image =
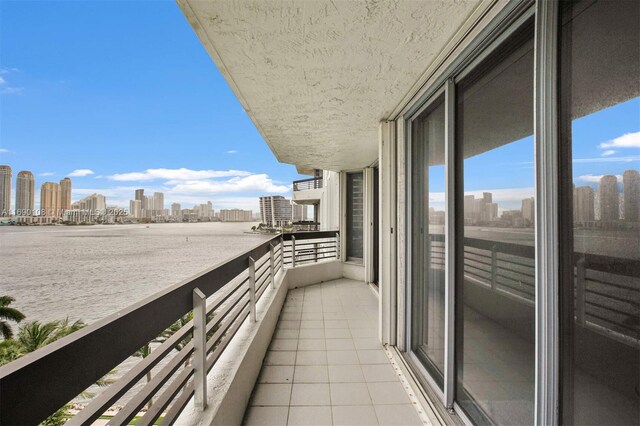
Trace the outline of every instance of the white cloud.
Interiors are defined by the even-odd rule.
[[[20,71],[16,68],[14,67],[0,67],[0,74],[7,74],[12,72],[16,72]]]
[[[626,156],[622,157],[604,157],[592,158],[574,159],[572,163],[591,163],[612,162],[622,162],[627,163],[631,162],[640,161],[640,156]]]
[[[601,153],[602,156],[609,156],[613,155],[617,153],[617,151],[613,150],[607,150]]]
[[[11,152],[9,150],[4,148],[0,148],[0,153],[7,153]]]
[[[236,154],[239,152],[236,150],[229,150],[225,153],[230,154]]]
[[[290,190],[289,186],[275,184],[272,179],[265,174],[256,174],[242,177],[234,177],[225,181],[199,180],[191,180],[180,182],[174,181],[170,181],[165,184],[174,186],[168,191],[174,193],[193,194],[211,194],[228,193],[247,192],[252,191],[256,192],[277,193],[286,193]]]
[[[83,177],[94,174],[94,172],[90,169],[77,169],[68,174],[69,177]]]
[[[123,173],[107,176],[108,179],[118,181],[148,181],[160,179],[175,181],[183,181],[201,179],[206,179],[226,177],[245,176],[251,175],[251,173],[245,171],[231,170],[224,171],[208,170],[193,170],[185,168],[173,169],[168,169],[161,168],[157,169],[148,169],[142,172],[137,172]]]
[[[0,91],[0,93],[7,94],[22,94],[24,90],[24,88],[20,87],[12,87],[6,86],[8,87],[3,87]]]
[[[601,143],[598,147],[602,149],[615,148],[640,148],[640,132],[636,132],[634,133],[628,133],[618,137],[606,142]]]
[[[44,173],[40,173],[39,176],[43,176],[44,177],[48,176],[52,176],[55,174],[52,172],[42,172]]]
[[[7,81],[4,77],[0,76],[0,89],[0,93],[5,94],[21,94],[25,88],[19,87],[10,86]],[[0,67],[0,75],[4,75],[8,74],[12,72],[16,72],[19,71],[15,68]]]
[[[590,183],[599,183],[601,178],[605,175],[598,175],[586,174],[588,175],[583,175],[578,177],[577,180]],[[622,175],[616,175],[617,179],[622,182]]]

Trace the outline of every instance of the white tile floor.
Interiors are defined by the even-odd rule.
[[[283,310],[245,417],[246,425],[422,425],[421,420],[398,376],[377,338],[378,300],[366,284],[357,281],[342,279],[289,291]]]

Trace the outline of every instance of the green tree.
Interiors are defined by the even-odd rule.
[[[32,352],[74,332],[87,325],[80,320],[70,323],[68,318],[62,321],[55,321],[44,323],[37,321],[31,321],[21,326],[17,338],[18,342],[25,353]]]
[[[11,326],[8,321],[10,321],[18,323],[26,317],[18,310],[9,306],[15,299],[9,296],[0,296],[0,335],[5,339],[11,339],[13,336],[13,331]]]

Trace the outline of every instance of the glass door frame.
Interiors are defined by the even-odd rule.
[[[450,249],[452,245],[453,227],[453,222],[450,218],[453,213],[453,197],[449,196],[453,188],[450,184],[451,171],[449,157],[453,152],[454,139],[448,121],[449,112],[455,104],[454,86],[452,81],[448,81],[431,94],[428,98],[405,122],[406,147],[405,160],[407,177],[406,182],[406,194],[407,217],[406,221],[407,235],[412,236],[412,221],[411,217],[412,205],[412,161],[413,155],[412,150],[413,122],[426,110],[433,106],[444,97],[445,110],[445,243],[445,345],[444,390],[440,388],[419,359],[411,350],[412,346],[412,285],[411,268],[407,267],[406,287],[407,291],[405,306],[407,307],[405,321],[406,326],[405,337],[406,354],[413,367],[420,371],[420,378],[426,381],[430,388],[447,408],[452,408],[453,401],[454,377],[449,373],[454,371],[453,367],[453,347],[454,343],[453,334],[454,327],[453,306],[454,289],[451,270],[455,268]],[[412,259],[412,239],[407,237],[406,252],[407,259]]]

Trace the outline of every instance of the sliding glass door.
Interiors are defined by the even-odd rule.
[[[638,425],[640,420],[640,5],[638,1],[590,1],[563,2],[560,16],[561,136],[563,180],[565,184],[562,209],[565,228],[562,289],[563,389],[563,423],[581,425],[593,424]]]
[[[538,60],[535,64],[533,9],[523,9],[490,40],[449,74],[445,93],[435,88],[430,100],[408,118],[408,237],[407,336],[408,357],[445,401],[473,423],[506,425],[542,423],[640,425],[640,1],[569,0],[535,5],[545,19],[538,19]],[[536,210],[537,194],[544,198]],[[534,89],[534,74],[539,84]]]
[[[535,212],[534,185],[533,100],[534,31],[532,23],[521,28],[462,79],[457,87],[456,140],[458,189],[457,193],[456,314],[456,357],[457,379],[456,400],[470,418],[478,424],[532,424],[534,420],[535,324],[535,257],[534,238]]]
[[[411,221],[412,232],[411,241],[412,274],[411,287],[411,350],[441,389],[444,385],[445,271],[445,200],[444,196],[445,176],[444,158],[445,148],[445,117],[444,98],[441,96],[433,102],[412,122],[412,198]]]

